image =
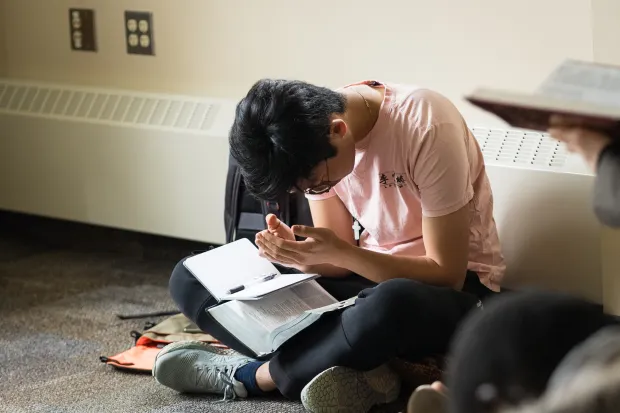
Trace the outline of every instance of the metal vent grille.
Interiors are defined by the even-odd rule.
[[[0,113],[9,113],[33,116],[41,116],[77,120],[151,127],[199,132],[208,130],[211,125],[211,115],[214,111],[214,104],[208,101],[189,97],[173,97],[127,92],[109,92],[97,90],[75,89],[70,87],[23,85],[0,81]]]
[[[479,143],[486,162],[500,163],[505,165],[562,168],[569,156],[565,146],[551,138],[548,134],[526,131],[477,128],[471,129]]]

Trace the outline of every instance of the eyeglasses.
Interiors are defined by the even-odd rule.
[[[324,194],[330,191],[336,183],[330,182],[329,176],[329,172],[327,159],[325,159],[325,164],[327,181],[319,184],[313,187],[308,188],[302,191],[306,194],[313,195],[317,195]]]

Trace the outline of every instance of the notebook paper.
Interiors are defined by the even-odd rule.
[[[189,258],[184,263],[185,267],[193,274],[218,301],[228,294],[229,290],[237,286],[250,282],[258,277],[272,273],[279,273],[275,266],[265,259],[258,255],[258,250],[247,238],[236,241]]]

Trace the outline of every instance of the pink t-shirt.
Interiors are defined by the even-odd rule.
[[[308,195],[308,199],[324,199],[338,195],[352,216],[359,220],[365,229],[360,238],[360,247],[383,253],[407,256],[425,256],[422,228],[422,216],[437,217],[452,213],[469,204],[471,216],[468,268],[478,274],[483,284],[498,292],[505,267],[493,214],[493,198],[481,151],[476,140],[456,107],[446,98],[436,92],[411,86],[381,83],[385,89],[385,96],[377,122],[371,132],[357,144],[354,170],[328,193],[321,195]]]

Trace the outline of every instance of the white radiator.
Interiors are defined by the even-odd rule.
[[[163,95],[54,85],[0,81],[0,208],[58,218],[214,243],[224,243],[223,212],[223,197],[228,161],[228,131],[234,117],[235,102],[186,96]]]
[[[213,243],[224,243],[223,213],[224,191],[228,159],[228,132],[234,116],[235,102],[196,97],[164,95],[0,80],[0,208],[9,210]],[[564,147],[544,135],[526,131],[473,128],[482,148],[495,197],[495,214],[508,266],[506,285],[512,287],[532,285],[573,293],[604,304],[610,312],[620,313],[620,274],[620,237],[617,232],[602,229],[593,215],[591,205],[592,176],[577,156],[568,156]]]
[[[482,148],[495,199],[494,214],[498,227],[507,264],[505,285],[509,287],[541,287],[578,295],[604,305],[608,311],[620,314],[620,283],[614,281],[620,277],[620,261],[614,258],[620,255],[620,232],[603,228],[597,221],[592,208],[592,192],[594,177],[580,157],[568,154],[565,147],[545,134],[519,130],[500,130],[474,127],[473,131]]]

